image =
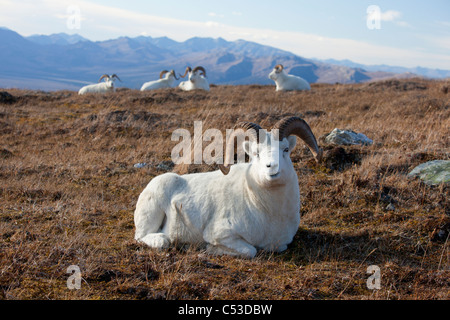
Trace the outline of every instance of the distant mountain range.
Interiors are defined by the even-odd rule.
[[[78,35],[70,35],[62,33],[50,35],[35,35],[24,37],[13,31],[6,28],[0,28],[0,60],[2,64],[0,71],[0,88],[23,88],[47,90],[58,90],[62,89],[77,90],[83,85],[96,82],[102,74],[118,74],[122,81],[118,86],[138,89],[144,82],[157,79],[162,69],[175,69],[177,73],[184,73],[186,66],[194,67],[200,65],[205,67],[210,84],[274,84],[267,76],[275,65],[281,63],[292,74],[298,75],[313,83],[355,83],[395,77],[411,77],[419,75],[436,78],[449,77],[450,71],[420,68],[410,69],[396,67],[359,65],[349,61],[338,61],[334,60],[322,61],[304,58],[283,50],[243,40],[227,41],[221,38],[201,38],[195,37],[180,43],[166,37],[155,38],[143,36],[133,38],[125,37],[104,41],[93,42]]]
[[[358,68],[366,70],[370,72],[377,72],[375,71],[394,73],[398,74],[403,73],[408,73],[418,75],[423,77],[432,78],[450,78],[450,70],[436,69],[425,68],[421,67],[409,68],[397,66],[381,65],[368,65],[360,64],[353,62],[349,60],[342,60],[328,59],[326,60],[322,60],[322,62],[354,68]]]
[[[60,45],[67,45],[74,44],[78,42],[89,41],[89,40],[77,34],[71,35],[70,35],[63,33],[57,33],[59,34],[45,35],[33,35],[25,38],[27,39],[38,44],[45,45],[49,45],[53,44]]]

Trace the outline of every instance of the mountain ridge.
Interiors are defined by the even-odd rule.
[[[36,43],[45,45],[52,44],[62,45],[73,44],[84,41],[91,41],[77,34],[70,35],[65,33],[57,33],[55,34],[47,35],[43,35],[37,34],[26,37],[24,38],[26,39]]]
[[[116,73],[123,81],[119,86],[137,89],[146,81],[157,79],[162,69],[173,69],[182,74],[187,66],[203,65],[206,69],[210,83],[219,84],[258,84],[265,85],[274,84],[267,76],[276,64],[282,63],[288,72],[302,77],[312,83],[355,83],[393,77],[411,77],[416,76],[411,74],[398,74],[390,72],[369,71],[363,68],[335,64],[305,58],[280,49],[244,40],[228,41],[222,38],[208,38],[194,37],[180,43],[167,37],[138,36],[133,38],[123,37],[102,41],[91,41],[78,35],[57,34],[47,36],[37,35],[26,37],[6,28],[0,28],[0,58],[7,66],[0,71],[0,87],[16,87],[33,89],[52,90],[67,89],[76,90],[83,85],[96,82],[101,75],[107,73]]]
[[[416,67],[409,67],[393,66],[384,64],[372,65],[357,63],[347,59],[342,60],[330,59],[323,60],[316,60],[332,64],[345,66],[353,68],[360,68],[369,71],[373,72],[377,71],[384,72],[403,73],[407,73],[418,74],[416,75],[432,78],[446,78],[450,77],[450,70],[431,68],[426,68],[418,66]]]

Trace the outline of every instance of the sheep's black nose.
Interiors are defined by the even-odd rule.
[[[272,167],[271,166],[270,162],[269,164],[266,164],[267,169],[268,168]]]

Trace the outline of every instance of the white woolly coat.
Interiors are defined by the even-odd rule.
[[[281,91],[302,90],[310,90],[311,88],[309,83],[304,79],[300,77],[292,75],[286,74],[284,70],[274,76],[275,70],[268,77],[275,82],[276,86],[276,91]]]
[[[114,84],[106,82],[102,82],[102,83],[93,84],[82,87],[77,94],[82,95],[88,93],[97,93],[114,92],[115,88]]]
[[[179,88],[185,91],[188,91],[198,89],[209,91],[210,89],[208,80],[204,77],[200,75],[196,76],[192,76],[188,81],[184,81],[179,84]]]
[[[168,77],[144,83],[141,88],[140,91],[151,90],[159,89],[172,88],[174,84],[175,80],[175,78],[167,72]]]
[[[229,175],[224,175],[219,171],[191,174],[180,176],[173,173],[167,173],[154,178],[140,195],[135,209],[136,240],[141,240],[148,233],[160,232],[168,236],[171,242],[209,244],[212,253],[221,254],[225,253],[250,257],[254,257],[258,249],[282,252],[292,240],[298,228],[300,220],[300,199],[298,181],[294,168],[290,165],[288,176],[283,185],[261,187],[252,177],[252,165],[247,163],[232,166]],[[164,219],[165,219],[163,230],[159,229]],[[160,215],[154,213],[159,211]]]

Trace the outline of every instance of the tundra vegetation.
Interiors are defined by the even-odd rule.
[[[275,92],[274,86],[211,86],[211,91],[183,91],[178,88],[142,92],[138,90],[120,89],[109,95],[80,95],[71,91],[48,92],[8,89],[0,94],[0,299],[449,299],[449,268],[450,190],[448,185],[431,186],[406,176],[414,167],[426,161],[449,159],[450,141],[450,82],[409,79],[347,85],[311,84],[311,91]],[[324,150],[322,163],[317,164],[307,146],[300,142],[290,156],[301,188],[301,222],[292,242],[283,253],[258,252],[254,259],[209,255],[201,248],[180,246],[158,251],[135,241],[133,215],[138,197],[151,178],[169,171],[180,173],[218,170],[216,165],[172,166],[171,150],[178,143],[171,141],[171,133],[179,127],[193,131],[193,121],[203,121],[203,129],[216,128],[225,131],[239,121],[256,122],[267,129],[286,116],[300,116],[310,125]],[[353,130],[372,139],[373,145],[328,146],[322,138],[336,128]],[[80,289],[69,290],[67,268],[78,265],[82,278]],[[380,289],[368,289],[369,266],[378,266],[380,271]]]

